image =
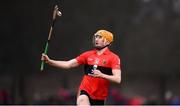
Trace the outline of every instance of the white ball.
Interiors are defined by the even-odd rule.
[[[62,13],[59,11],[57,11],[57,15],[60,16],[62,16]]]

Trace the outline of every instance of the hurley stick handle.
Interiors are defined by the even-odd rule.
[[[44,52],[44,54],[47,54],[49,44],[47,40]],[[43,59],[41,62],[41,65],[40,70],[43,71],[44,70],[44,66],[45,62]]]

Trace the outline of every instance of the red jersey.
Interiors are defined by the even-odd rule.
[[[79,88],[80,90],[84,90],[89,94],[92,99],[101,100],[105,100],[107,98],[109,86],[110,83],[109,80],[102,78],[90,76],[88,74],[89,72],[90,74],[93,68],[93,65],[97,65],[98,66],[97,69],[99,69],[102,73],[110,75],[112,75],[112,69],[120,69],[120,58],[115,54],[108,49],[107,49],[100,55],[97,54],[97,50],[91,50],[81,54],[81,55],[76,58],[79,64],[84,64],[85,66],[85,74]]]

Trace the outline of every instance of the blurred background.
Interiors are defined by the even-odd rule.
[[[180,0],[58,0],[10,0],[12,1],[4,0],[0,4],[0,43],[1,47],[0,58],[0,104],[76,104],[76,94],[83,75],[83,66],[65,71],[46,65],[43,72],[40,71],[40,62],[41,54],[44,50],[45,44],[51,24],[52,18],[52,12],[55,4],[58,4],[63,15],[62,17],[58,18],[55,24],[49,48],[48,54],[52,59],[63,60],[68,60],[74,58],[84,51],[92,49],[92,36],[98,29],[105,29],[113,32],[115,40],[110,48],[121,57],[122,76],[122,80],[121,84],[117,84],[111,83],[111,85],[108,99],[106,104],[180,104],[180,65],[179,67],[180,59]]]

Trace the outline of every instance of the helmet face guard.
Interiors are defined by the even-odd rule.
[[[99,35],[94,35],[93,38],[92,42],[95,49],[100,50],[108,46],[104,45],[106,46],[96,46],[95,42],[96,36],[101,36]]]

